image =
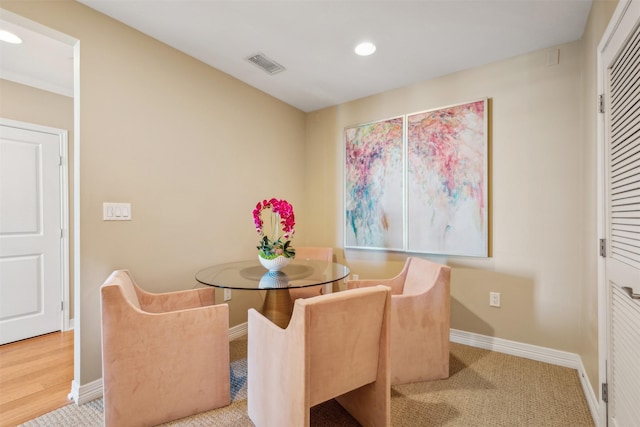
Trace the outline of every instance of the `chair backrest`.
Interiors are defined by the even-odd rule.
[[[295,248],[296,250],[296,258],[304,260],[306,259],[317,260],[324,260],[329,262],[333,262],[333,248],[327,247],[322,247],[300,246]]]
[[[443,269],[449,267],[421,258],[410,257],[410,263],[407,272],[403,289],[403,295],[414,295],[426,292],[434,286],[437,282],[438,277]]]
[[[139,309],[141,309],[140,302],[136,290],[136,286],[128,270],[115,270],[107,279],[102,286],[101,291],[103,296],[103,303],[108,303],[112,300],[109,298],[104,298],[105,295],[110,292],[109,287],[118,287],[122,295],[130,304]]]
[[[364,289],[356,289],[322,296],[317,298],[297,300],[294,309],[294,316],[298,315],[305,319],[306,329],[307,379],[310,392],[310,404],[315,405],[377,380],[381,368],[388,366],[388,328],[390,304],[390,291],[388,287],[375,286]]]

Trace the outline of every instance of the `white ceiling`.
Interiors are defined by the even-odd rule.
[[[155,38],[306,112],[341,103],[537,50],[580,39],[584,30],[592,0],[425,0],[403,1],[257,0],[79,0],[84,4]],[[245,58],[260,52],[286,68],[283,72],[270,76]],[[352,52],[355,45],[365,39],[377,44],[377,52],[369,57],[359,57]],[[36,56],[44,56],[45,50],[39,49]],[[0,54],[5,55],[4,46]]]
[[[22,44],[13,44],[0,42],[0,77],[4,79],[71,97],[73,96],[73,48],[70,40],[60,41],[65,37],[61,37],[53,31],[34,24],[2,10],[0,14],[0,29],[9,31],[19,36],[22,40]]]

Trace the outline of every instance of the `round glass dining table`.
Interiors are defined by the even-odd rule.
[[[350,275],[350,270],[347,266],[337,263],[318,260],[300,259],[293,259],[290,264],[279,271],[272,272],[263,267],[256,257],[256,260],[225,263],[211,266],[197,272],[195,276],[196,280],[205,285],[221,288],[260,291],[266,291],[262,314],[280,327],[286,328],[292,315],[293,305],[289,291],[292,288],[300,288],[323,285],[341,280]]]

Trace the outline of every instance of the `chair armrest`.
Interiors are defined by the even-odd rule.
[[[383,285],[391,288],[392,295],[398,295],[402,294],[405,279],[404,275],[400,275],[393,278],[387,279],[374,279],[352,280],[347,280],[347,289],[352,289],[368,287],[379,285]]]
[[[304,331],[306,327],[305,318],[298,313],[302,310],[299,302],[294,305],[294,310],[288,327],[283,329],[254,309],[248,309],[249,348],[257,353],[251,353],[248,348],[248,359],[252,357],[266,366],[288,366],[287,372],[296,375],[304,368],[304,358],[305,338]],[[270,351],[264,351],[267,347]],[[285,378],[280,377],[279,381]]]
[[[142,310],[151,313],[162,313],[215,305],[215,288],[202,288],[163,293],[149,293],[137,287],[138,298]]]
[[[429,323],[436,324],[444,322],[448,331],[450,320],[450,293],[448,282],[437,281],[434,285],[420,294],[398,295],[394,295],[391,299],[392,312],[398,317],[392,319],[392,323],[401,323],[402,325],[423,324],[428,321]]]
[[[215,365],[218,369],[228,372],[229,358],[228,332],[229,326],[229,311],[227,303],[164,313],[147,313],[123,301],[119,290],[115,287],[103,293],[103,320],[102,327],[104,363],[111,363],[111,373],[116,380],[122,369],[132,369],[152,375],[161,375],[166,366],[170,366],[176,377],[190,378],[194,366]],[[120,307],[116,310],[104,310],[105,304],[115,304]],[[116,298],[121,301],[112,301]]]
[[[292,302],[300,298],[308,298],[318,296],[324,294],[324,285],[318,285],[316,286],[307,287],[301,288],[290,288],[289,291]]]
[[[151,340],[157,341],[158,346],[170,346],[177,336],[186,339],[200,336],[225,335],[228,342],[229,316],[228,304],[211,305],[157,313],[147,312],[137,308],[123,300],[118,288],[103,291],[103,304],[117,304],[121,307],[117,310],[103,310],[103,325],[104,331],[108,336],[112,333],[115,338],[132,339],[131,348],[140,340],[151,346]],[[120,300],[115,303],[108,300],[115,298]],[[150,347],[148,352],[154,352]],[[124,342],[123,347],[128,347]],[[183,327],[188,324],[188,328]]]
[[[289,418],[289,408],[300,406],[300,402],[304,402],[307,397],[298,391],[304,390],[305,372],[305,356],[304,334],[293,329],[291,324],[283,330],[254,309],[249,309],[248,316],[248,351],[247,355],[248,381],[248,400],[252,402],[249,406],[249,416],[259,425],[262,419],[279,420],[278,425],[304,425]],[[293,323],[296,318],[295,313],[298,303],[294,307]]]

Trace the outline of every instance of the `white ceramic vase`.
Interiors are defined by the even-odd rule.
[[[263,267],[264,267],[270,271],[279,271],[290,263],[291,259],[281,255],[275,258],[271,259],[267,259],[263,258],[258,254],[258,258]]]

